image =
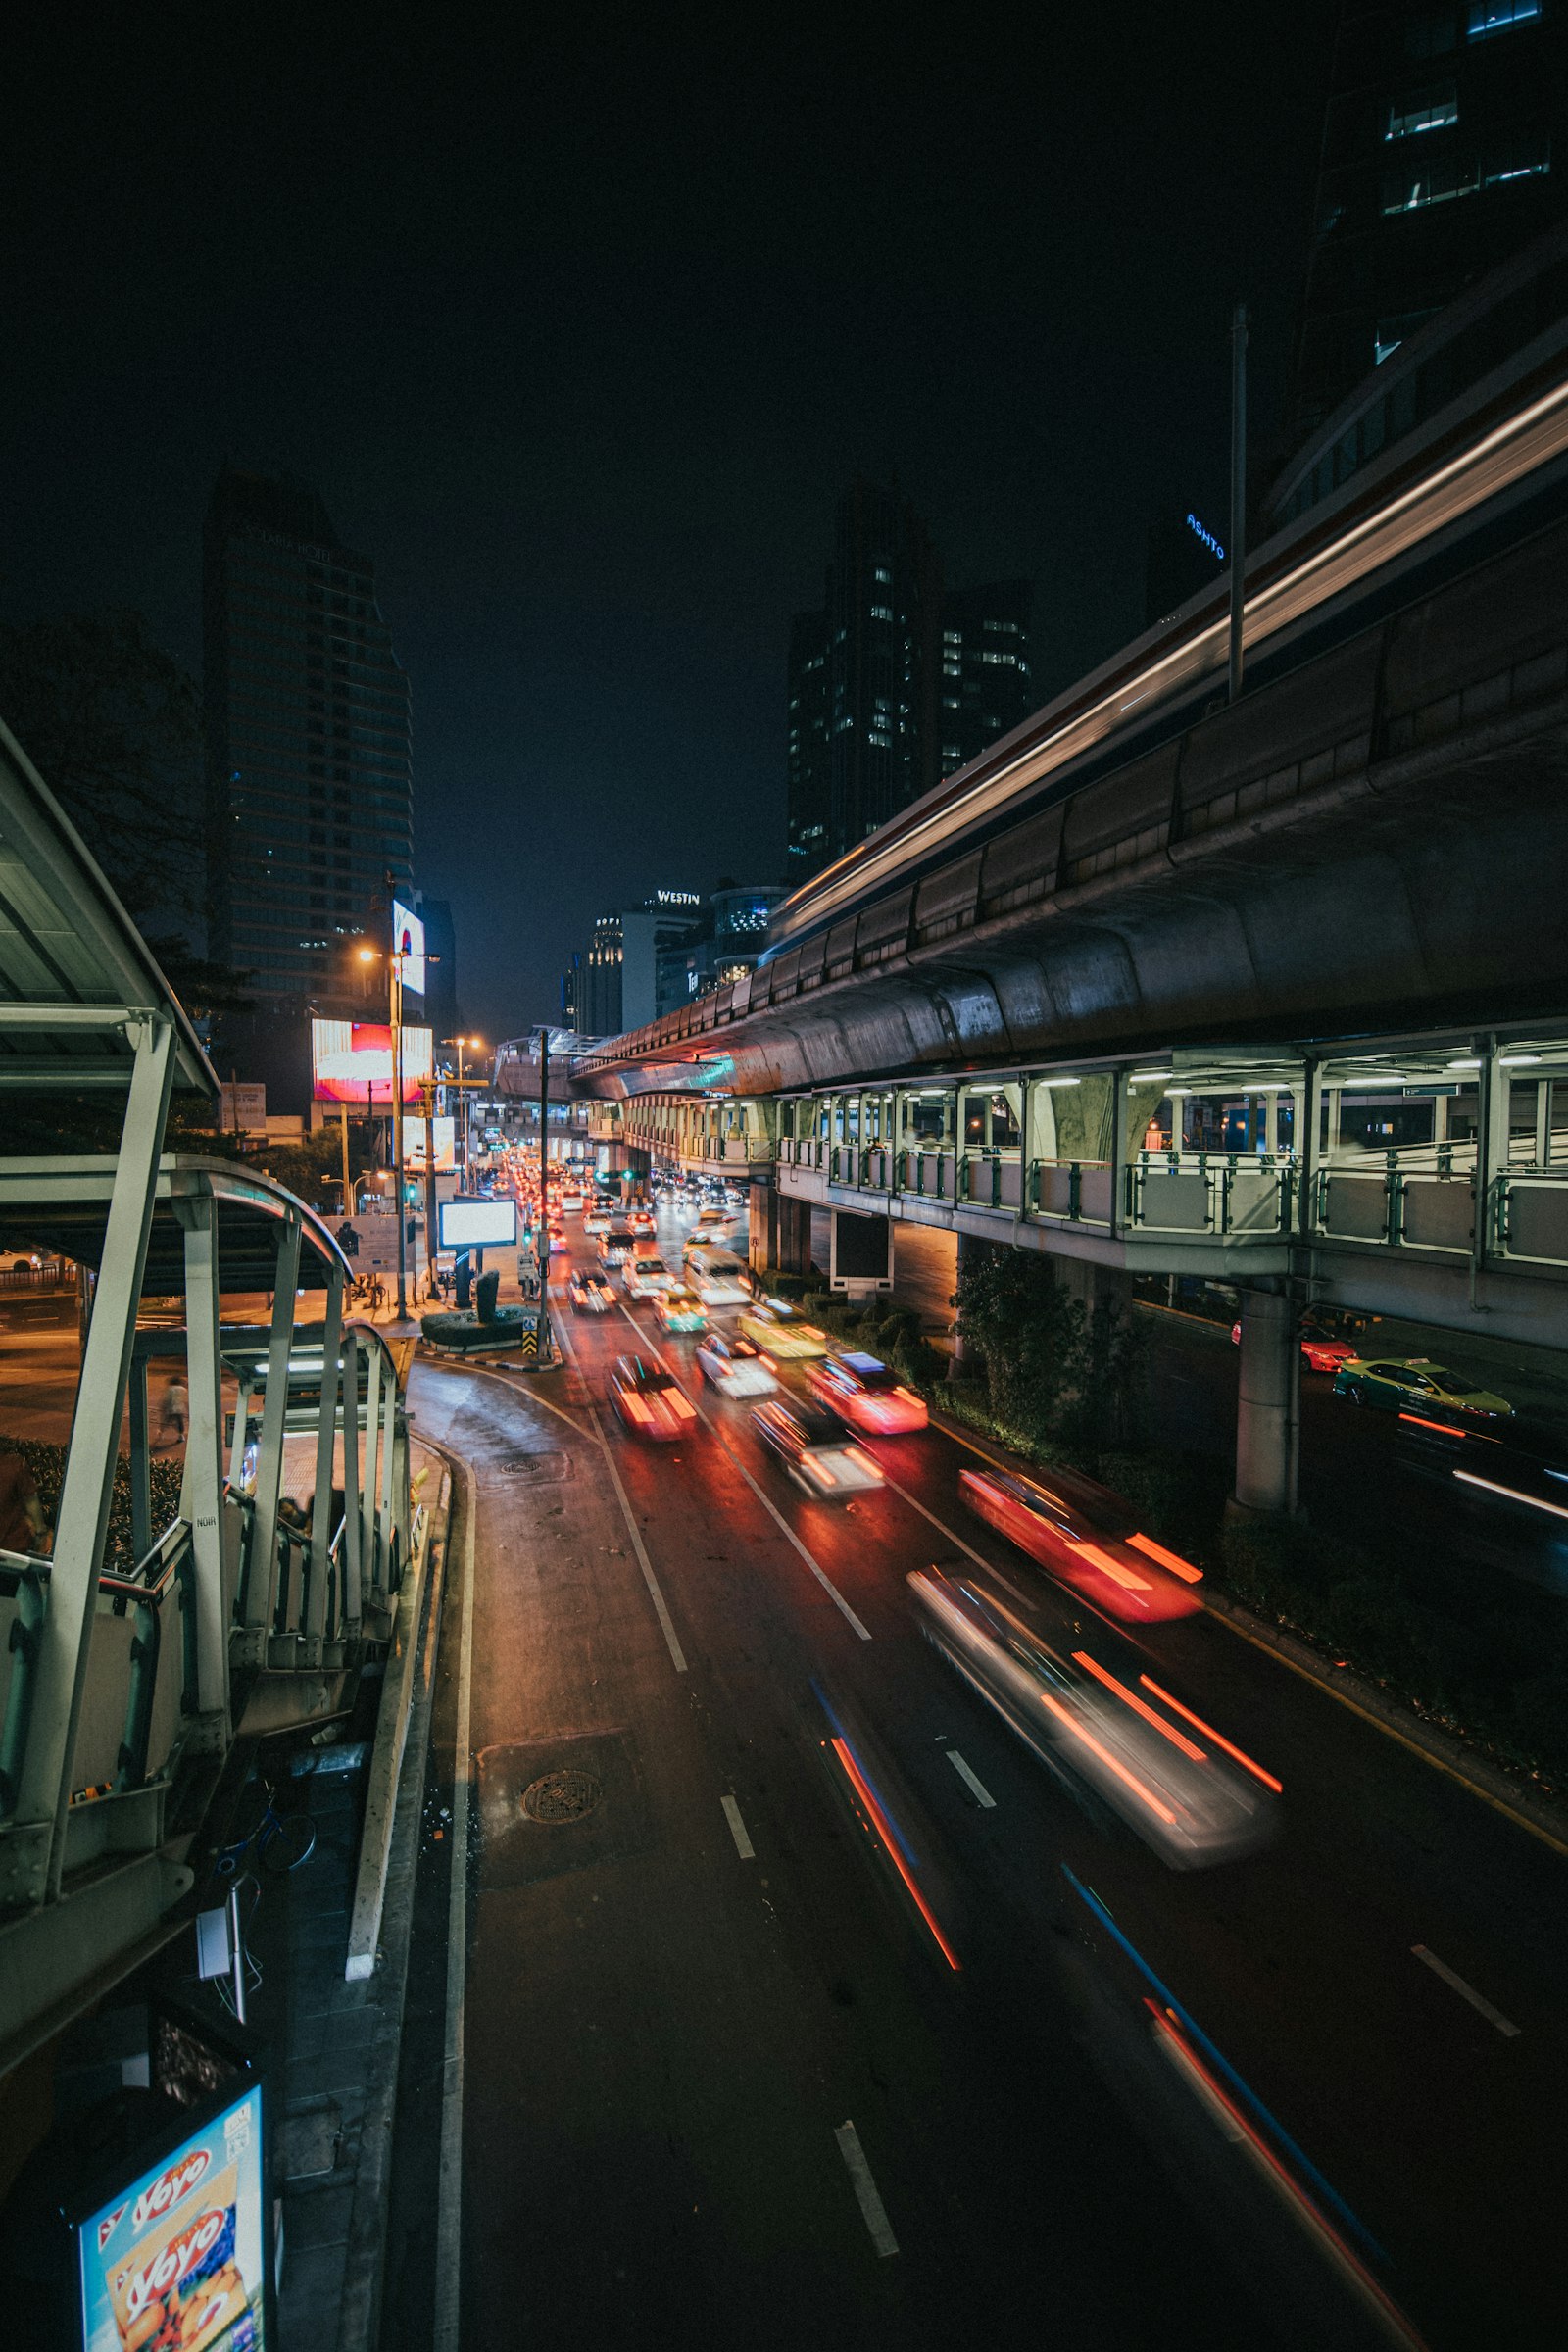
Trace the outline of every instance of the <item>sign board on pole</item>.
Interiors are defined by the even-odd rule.
[[[392,911],[395,956],[401,958],[402,984],[406,992],[423,996],[426,990],[425,934],[422,919],[394,899]]]
[[[341,1103],[360,1111],[389,1108],[393,1096],[393,1037],[389,1024],[317,1020],[312,1023],[314,1099],[321,1102]],[[402,1092],[405,1104],[419,1102],[422,1083],[433,1076],[433,1032],[426,1026],[404,1026],[402,1033]]]
[[[831,1211],[831,1241],[830,1289],[859,1292],[891,1290],[893,1282],[893,1229],[889,1217],[836,1210]]]
[[[456,1164],[455,1140],[455,1122],[452,1116],[435,1115],[432,1122],[435,1170],[439,1173],[454,1171]],[[425,1172],[425,1124],[423,1119],[404,1115],[403,1126],[405,1166],[411,1173],[421,1174]]]
[[[224,1133],[266,1137],[268,1133],[266,1087],[262,1084],[224,1082],[220,1086],[220,1130]]]
[[[516,1200],[511,1195],[493,1199],[459,1198],[439,1202],[439,1248],[457,1250],[496,1246],[515,1246],[517,1235]]]

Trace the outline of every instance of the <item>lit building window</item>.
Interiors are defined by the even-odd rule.
[[[1429,168],[1418,171],[1412,169],[1391,175],[1385,183],[1382,210],[1385,216],[1423,209],[1474,192],[1481,185],[1477,163],[1452,157],[1436,161]]]
[[[1483,185],[1493,186],[1527,177],[1547,175],[1550,170],[1549,152],[1543,146],[1532,152],[1517,150],[1504,152],[1489,160],[1483,171]]]
[[[1472,0],[1467,12],[1466,32],[1469,39],[1480,39],[1540,19],[1542,12],[1542,0]]]
[[[880,605],[872,605],[869,609],[870,617],[875,620],[891,622],[894,616],[891,608]]]
[[[1458,120],[1457,98],[1452,85],[1439,89],[1433,89],[1401,99],[1395,100],[1391,107],[1385,137],[1389,142],[1454,125]]]

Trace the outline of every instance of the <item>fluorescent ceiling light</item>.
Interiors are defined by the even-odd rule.
[[[1128,1080],[1129,1084],[1143,1084],[1168,1080],[1174,1073],[1170,1070],[1153,1069],[1129,1073]]]

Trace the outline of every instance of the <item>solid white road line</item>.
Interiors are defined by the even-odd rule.
[[[475,1552],[476,1487],[471,1469],[461,1463],[466,1481],[464,1570],[454,1756],[453,1838],[449,1897],[447,1983],[434,2295],[433,2352],[460,2352],[460,2308],[467,1863],[471,1780],[471,1676]]]
[[[982,1809],[994,1809],[996,1802],[959,1752],[950,1746],[946,1751],[948,1758]]]
[[[744,1824],[736,1799],[730,1794],[724,1794],[720,1801],[740,1858],[744,1861],[755,1858],[755,1851]]]
[[[860,1639],[867,1642],[873,1640],[870,1633],[760,1485],[730,1445],[722,1430],[711,1418],[696,1397],[689,1398],[699,1419],[716,1440],[757,1497]],[[621,1310],[640,1338],[647,1337],[623,1304]],[[668,1369],[672,1368],[656,1343],[650,1343],[661,1362]]]
[[[1424,1945],[1411,1946],[1412,1954],[1426,1966],[1507,2038],[1518,2037],[1522,2030],[1512,2023]]]
[[[902,1485],[887,1474],[883,1464],[887,1485],[973,1562],[1021,1601],[1027,1602],[1031,1597],[1003,1571],[975,1550],[943,1522]]]
[[[848,2121],[836,2131],[835,2136],[874,2247],[881,2258],[896,2255],[900,2250],[853,2122]]]
[[[649,1558],[623,1487],[614,1457],[601,1425],[597,1409],[590,1407],[590,1418],[617,1495],[624,1520],[676,1672],[687,1672],[687,1664],[663,1596]]]

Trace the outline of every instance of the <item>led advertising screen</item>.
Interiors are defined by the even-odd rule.
[[[456,1165],[456,1122],[452,1115],[436,1115],[431,1122],[434,1167],[437,1173],[452,1172]],[[405,1168],[412,1172],[422,1174],[426,1172],[425,1151],[426,1128],[424,1119],[405,1116],[403,1123]]]
[[[174,2148],[128,2181],[76,2226],[84,2352],[139,2352],[144,2345],[177,2345],[180,2352],[270,2352],[266,2275],[270,2199],[264,2170],[263,2084],[253,2080]]]
[[[423,996],[426,987],[424,927],[421,918],[394,900],[392,911],[393,921],[394,954],[402,959],[402,982],[405,990]]]
[[[516,1200],[511,1195],[491,1200],[460,1198],[438,1203],[439,1246],[442,1250],[515,1244],[517,1236]]]
[[[312,1022],[313,1083],[316,1102],[346,1104],[356,1109],[388,1109],[392,1100],[393,1064],[392,1031],[388,1024],[318,1020]],[[433,1034],[428,1027],[405,1027],[402,1032],[402,1093],[405,1103],[418,1101],[421,1081],[433,1076]]]

